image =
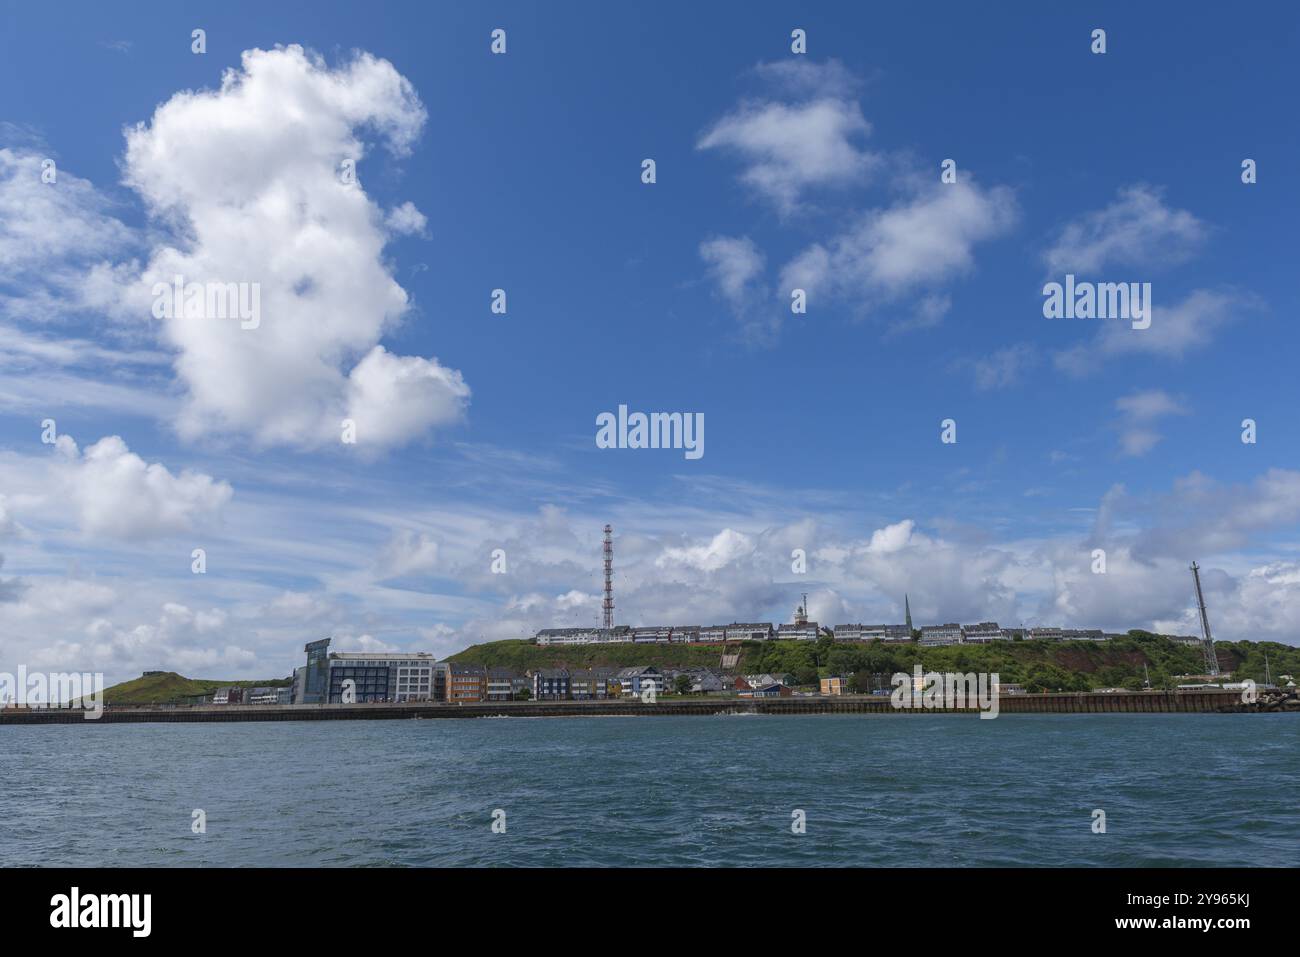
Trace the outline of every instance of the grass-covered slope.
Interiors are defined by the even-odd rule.
[[[1202,673],[1204,665],[1201,649],[1144,631],[1130,631],[1125,637],[1104,642],[1015,641],[921,649],[916,643],[895,644],[821,641],[813,642],[786,641],[733,643],[727,650],[741,653],[736,673],[790,672],[802,683],[813,684],[819,675],[854,674],[853,689],[867,692],[897,671],[910,672],[918,660],[926,671],[997,672],[1003,682],[1023,683],[1029,690],[1085,690],[1114,687],[1141,688],[1145,666],[1153,688],[1172,687],[1180,675]],[[721,668],[722,645],[652,644],[616,644],[542,648],[524,640],[506,640],[475,645],[449,658],[456,662],[525,671],[536,668],[578,668],[653,665],[663,668]],[[249,681],[193,679],[169,672],[120,683],[105,690],[105,702],[113,705],[175,703],[228,686],[285,686],[290,678]],[[1300,647],[1268,642],[1217,642],[1220,667],[1237,679],[1265,680],[1265,654],[1274,683],[1284,674],[1300,676]]]
[[[507,668],[522,671],[538,668],[556,668],[627,667],[645,665],[664,667],[719,667],[722,650],[721,645],[647,644],[621,643],[617,644],[541,647],[525,640],[506,640],[475,645],[447,659],[458,663]]]
[[[1124,637],[1103,642],[1004,641],[987,644],[924,648],[914,643],[897,644],[820,641],[743,642],[730,648],[741,652],[737,673],[790,672],[802,683],[813,683],[820,674],[857,674],[859,690],[872,690],[874,676],[911,671],[918,661],[926,671],[997,672],[1003,682],[1023,683],[1032,690],[1084,690],[1113,687],[1140,688],[1147,674],[1154,688],[1176,685],[1176,676],[1202,673],[1205,665],[1200,647],[1176,642],[1160,635],[1134,630]],[[601,666],[720,667],[722,647],[717,645],[656,644],[614,644],[541,648],[527,641],[513,640],[477,644],[451,657],[452,661],[518,670],[551,667],[584,668]],[[1220,667],[1238,680],[1249,677],[1262,682],[1265,677],[1265,651],[1275,683],[1281,674],[1300,675],[1300,649],[1279,643],[1217,642]]]
[[[217,688],[228,686],[249,687],[283,686],[289,683],[289,679],[274,679],[259,681],[243,681],[191,679],[172,672],[142,677],[118,684],[105,689],[105,703],[111,705],[173,703],[189,697],[212,694]]]

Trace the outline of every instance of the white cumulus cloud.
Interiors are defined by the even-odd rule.
[[[385,214],[361,186],[370,133],[395,155],[406,155],[423,127],[426,113],[412,86],[388,62],[363,53],[335,69],[298,47],[245,51],[239,68],[227,71],[218,90],[178,93],[126,134],[125,179],[143,197],[156,222],[171,229],[172,239],[154,248],[142,276],[127,295],[128,307],[147,317],[154,283],[169,284],[179,275],[187,282],[256,284],[260,295],[260,323],[253,329],[231,320],[162,319],[163,337],[176,351],[175,369],[187,392],[178,424],[183,435],[233,433],[250,435],[259,443],[310,447],[339,442],[341,419],[357,419],[357,447],[379,449],[403,444],[459,417],[470,395],[459,374],[431,358],[390,356],[378,342],[407,312],[408,295],[394,279],[382,254],[389,234],[424,229],[425,217],[408,202]],[[357,181],[348,183],[339,171],[346,161],[356,163]]]
[[[698,150],[721,149],[738,155],[745,164],[740,179],[784,214],[794,211],[803,193],[809,188],[845,184],[861,178],[873,170],[879,158],[857,144],[872,131],[858,104],[848,97],[849,81],[847,72],[835,61],[828,64],[764,65],[757,70],[759,76],[778,85],[789,99],[769,98],[745,101],[706,131],[697,142]]]
[[[810,245],[782,270],[782,288],[805,288],[812,308],[817,298],[852,300],[865,306],[896,300],[915,291],[940,285],[974,269],[974,247],[1008,231],[1018,219],[1018,206],[1009,187],[981,188],[968,176],[955,184],[932,183],[891,207],[864,211],[848,229],[826,242]],[[921,325],[932,325],[936,318],[927,307],[918,316]],[[942,298],[930,305],[943,307]]]
[[[107,436],[81,451],[69,436],[59,436],[57,446],[63,460],[57,471],[64,495],[76,510],[82,531],[91,536],[136,540],[187,532],[213,519],[233,496],[232,486],[202,473],[186,470],[175,475],[160,463],[148,463],[131,451],[119,436]]]
[[[661,556],[657,558],[655,564],[660,568],[674,565],[685,565],[705,571],[715,571],[754,551],[754,541],[742,532],[726,528],[713,537],[707,544],[666,548]]]

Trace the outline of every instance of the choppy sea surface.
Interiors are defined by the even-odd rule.
[[[991,866],[1294,866],[1300,852],[1300,719],[1293,715],[1115,715],[889,716],[764,716],[572,718],[0,727],[0,866]],[[1105,833],[1094,833],[1095,810],[1105,813]],[[197,810],[204,812],[206,833],[193,833]]]

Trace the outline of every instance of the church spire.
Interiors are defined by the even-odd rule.
[[[905,592],[905,623],[910,636],[913,629],[913,624],[910,609],[910,603],[907,595]]]

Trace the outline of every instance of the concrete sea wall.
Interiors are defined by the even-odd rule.
[[[425,703],[333,705],[120,706],[107,708],[98,720],[86,720],[80,710],[26,710],[10,708],[0,711],[0,725],[16,724],[162,722],[372,720],[515,717],[632,716],[705,716],[723,713],[905,715],[909,714],[974,713],[974,709],[950,710],[894,709],[886,696],[839,696],[754,699],[724,698],[688,699],[665,697],[652,704],[638,700],[510,702],[455,705]],[[1220,713],[1261,711],[1263,707],[1242,703],[1240,693],[1215,689],[1193,691],[1007,695],[999,699],[999,711],[1005,714],[1030,713],[1084,714],[1089,713]],[[1294,697],[1283,710],[1300,710]]]

